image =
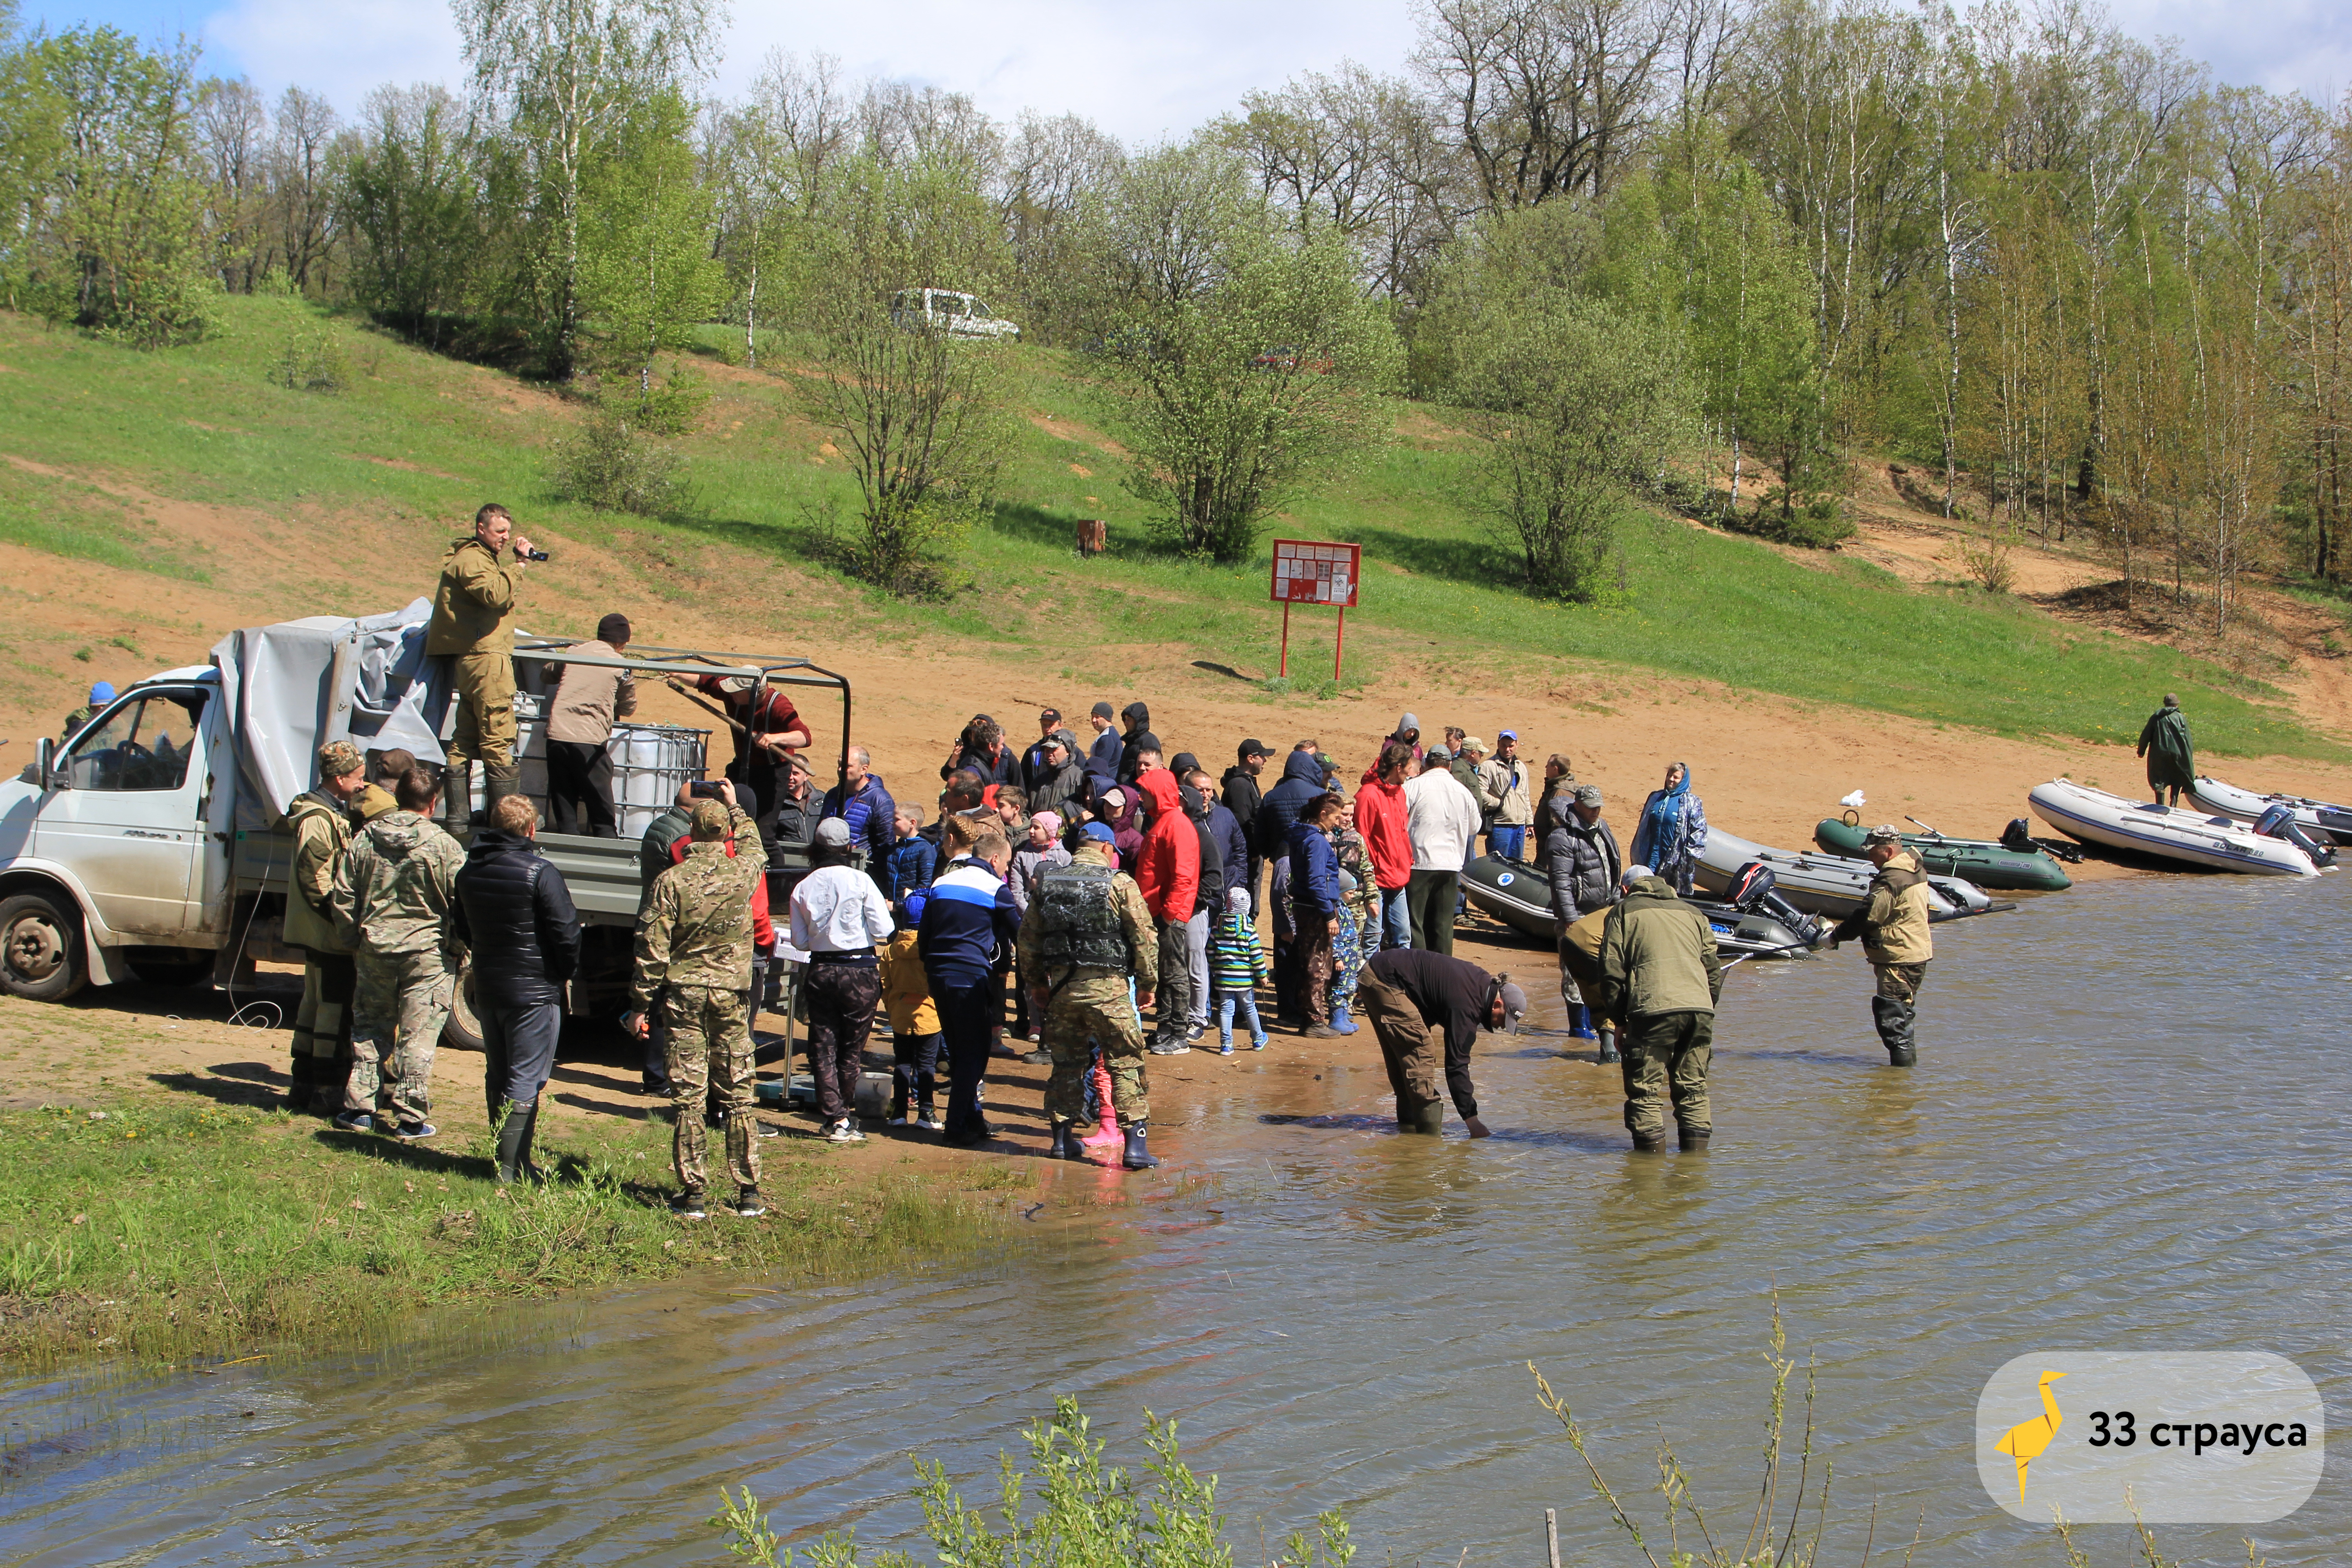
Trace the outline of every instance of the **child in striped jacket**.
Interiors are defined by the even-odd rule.
[[[1233,1030],[1237,1012],[1250,1035],[1252,1050],[1264,1050],[1268,1037],[1259,1020],[1254,988],[1267,978],[1268,969],[1250,911],[1248,889],[1235,886],[1225,894],[1225,908],[1213,930],[1210,947],[1211,986],[1218,1000],[1217,1010],[1222,1056],[1234,1055]]]

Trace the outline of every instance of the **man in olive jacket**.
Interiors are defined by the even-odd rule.
[[[1669,1095],[1685,1152],[1705,1151],[1712,1133],[1707,1080],[1714,1016],[1723,973],[1712,928],[1702,911],[1677,897],[1672,884],[1654,875],[1637,878],[1605,919],[1601,945],[1601,1012],[1623,1018],[1622,1071],[1626,1095],[1625,1121],[1637,1152],[1662,1148]]]
[[[1883,824],[1865,836],[1864,852],[1878,868],[1870,884],[1865,907],[1838,924],[1829,941],[1832,947],[1859,935],[1874,973],[1874,1019],[1893,1067],[1916,1065],[1916,999],[1933,952],[1928,886],[1917,855],[1905,846],[1895,826]]]
[[[354,946],[340,931],[332,903],[337,872],[353,838],[349,807],[364,785],[364,762],[356,745],[338,740],[319,748],[320,784],[289,803],[285,818],[293,837],[283,921],[283,942],[304,953],[304,984],[292,1034],[289,1110],[332,1116],[342,1110],[351,1055],[352,1005],[356,988]]]
[[[521,793],[514,752],[517,730],[514,715],[513,623],[519,581],[534,546],[514,531],[509,512],[492,502],[478,510],[473,534],[454,542],[446,553],[426,634],[425,654],[450,658],[457,713],[453,737],[446,749],[445,819],[454,826],[471,816],[470,766],[476,759],[484,763],[488,802]],[[510,542],[514,549],[510,564],[500,557]]]

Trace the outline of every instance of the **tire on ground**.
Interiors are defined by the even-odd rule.
[[[483,1048],[480,1023],[473,1001],[473,973],[469,959],[463,966],[458,976],[451,1009],[441,1037],[441,1045],[450,1048],[478,1052]]]
[[[0,900],[0,990],[31,1000],[59,1001],[72,996],[86,985],[89,976],[79,910],[58,896],[42,893],[25,893]]]

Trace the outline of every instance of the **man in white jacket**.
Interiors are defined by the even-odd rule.
[[[1460,870],[1469,858],[1482,824],[1478,800],[1444,768],[1433,768],[1408,781],[1403,788],[1407,831],[1413,858],[1407,891],[1412,945],[1451,955]]]
[[[820,822],[810,857],[816,867],[796,887],[790,902],[789,942],[810,955],[801,985],[808,1005],[808,1047],[824,1136],[833,1142],[863,1142],[856,1125],[856,1099],[863,1070],[863,1051],[882,994],[876,946],[888,941],[894,929],[887,901],[870,876],[851,867],[852,850],[847,822],[836,817]]]

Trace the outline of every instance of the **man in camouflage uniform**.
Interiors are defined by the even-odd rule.
[[[394,782],[395,809],[365,819],[345,857],[334,897],[339,928],[357,950],[352,1066],[337,1126],[352,1131],[371,1131],[381,1089],[379,1065],[388,1061],[393,1078],[391,1129],[404,1142],[430,1138],[436,1131],[426,1119],[434,1051],[451,1008],[457,967],[448,947],[448,920],[457,873],[466,863],[466,851],[430,818],[439,786],[432,772],[414,767]]]
[[[100,712],[115,700],[116,692],[110,683],[98,680],[90,688],[86,704],[68,712],[64,721],[61,743],[70,742]]]
[[[672,1207],[686,1218],[704,1218],[707,1175],[703,1099],[713,1079],[726,1114],[727,1161],[739,1190],[735,1212],[750,1218],[765,1212],[757,1186],[760,1168],[754,1123],[753,1047],[746,1023],[755,940],[751,897],[767,866],[757,828],[730,791],[726,801],[701,799],[691,811],[691,844],[685,860],[658,875],[639,925],[630,1004],[639,1038],[651,1035],[650,1013],[657,1008],[669,1037],[667,1061],[674,1120],[673,1161],[681,1193]],[[730,833],[737,853],[727,853]]]
[[[1124,1162],[1129,1170],[1158,1166],[1146,1143],[1149,1108],[1144,1042],[1138,1006],[1150,1005],[1160,953],[1154,923],[1137,883],[1118,868],[1108,827],[1089,822],[1069,865],[1047,868],[1039,879],[1016,946],[1020,982],[1031,990],[1033,1016],[1043,1016],[1042,1044],[1053,1060],[1045,1102],[1054,1132],[1050,1156],[1076,1160],[1082,1152],[1071,1126],[1082,1116],[1093,1045],[1100,1043],[1112,1085],[1113,1103],[1126,1137]],[[1140,985],[1140,994],[1130,997],[1130,982]]]
[[[287,1108],[333,1116],[342,1108],[355,975],[352,943],[339,932],[332,900],[337,873],[353,834],[348,808],[363,786],[364,764],[359,750],[346,740],[322,745],[318,753],[320,785],[290,802],[285,817],[294,837],[285,899],[284,942],[305,953],[304,984],[291,1040],[291,1079]]]
[[[513,710],[513,622],[518,584],[532,546],[528,539],[513,533],[510,514],[493,502],[478,510],[473,534],[452,542],[445,557],[426,634],[425,655],[450,658],[457,709],[453,736],[446,749],[448,771],[446,784],[447,821],[454,827],[471,815],[470,766],[476,759],[485,763],[488,801],[521,792],[514,752],[517,731]],[[501,553],[511,539],[514,552],[510,564],[501,560]]]

